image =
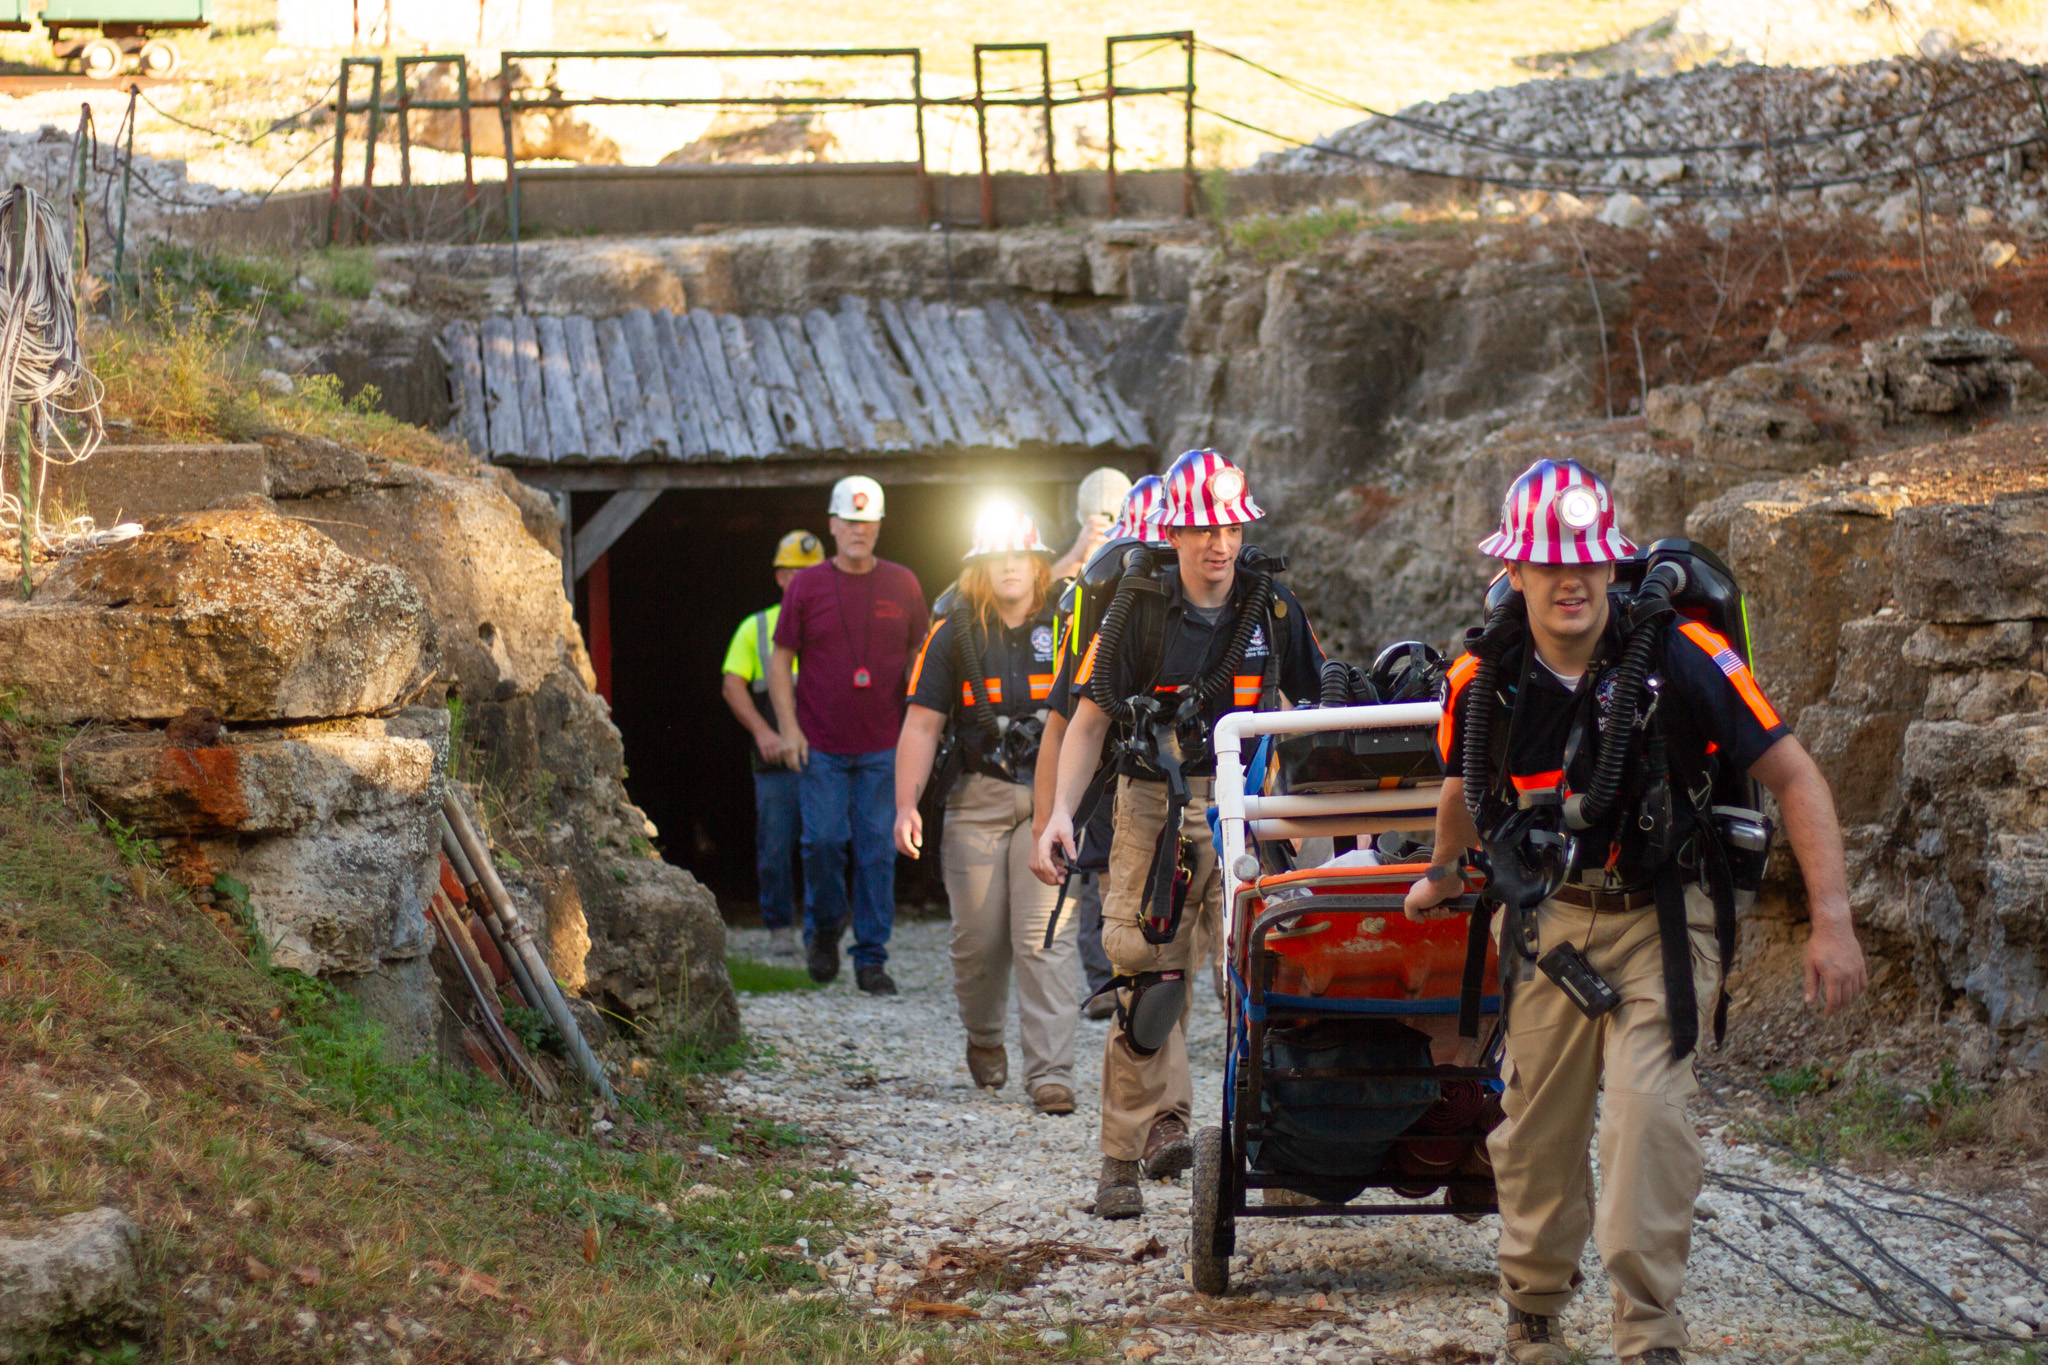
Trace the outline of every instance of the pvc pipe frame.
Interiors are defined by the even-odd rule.
[[[548,1012],[587,1082],[607,1107],[616,1108],[617,1099],[598,1062],[570,1012],[557,982],[545,963],[490,861],[489,853],[453,796],[444,793],[443,814],[506,928],[507,937],[526,964]]]
[[[1332,708],[1304,708],[1275,711],[1234,711],[1219,719],[1211,741],[1217,767],[1213,790],[1220,824],[1227,941],[1235,942],[1242,908],[1240,890],[1256,878],[1239,876],[1239,864],[1246,854],[1248,800],[1267,805],[1289,798],[1246,798],[1242,742],[1255,736],[1400,728],[1439,724],[1444,711],[1435,701]],[[1306,837],[1342,833],[1376,833],[1383,829],[1413,827],[1413,819],[1399,820],[1375,811],[1372,802],[1399,794],[1407,805],[1415,800],[1409,793],[1373,791],[1326,794],[1291,799],[1295,801],[1354,798],[1356,815],[1348,820],[1333,812],[1313,820],[1266,818],[1251,833],[1282,837]]]

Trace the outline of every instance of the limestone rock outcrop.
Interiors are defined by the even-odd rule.
[[[134,1251],[142,1233],[133,1218],[120,1209],[108,1207],[69,1214],[56,1219],[17,1228],[0,1225],[0,1363],[44,1358],[57,1334],[81,1329],[118,1328],[139,1320],[139,1280]]]
[[[97,718],[168,720],[198,706],[228,721],[290,720],[363,714],[383,710],[422,690],[438,664],[433,622],[412,583],[392,569],[348,554],[317,529],[256,510],[217,510],[160,519],[141,537],[67,558],[42,580],[33,602],[0,605],[0,673],[19,694],[20,713],[34,720],[65,723]]]
[[[1973,1080],[2008,1066],[2037,1071],[2048,1058],[2048,840],[2048,553],[2048,493],[2036,487],[2048,429],[2038,424],[1990,432],[1803,479],[1741,487],[1694,513],[1689,529],[1724,552],[1750,589],[1757,670],[1830,781],[1844,825],[1853,912],[1878,954],[1906,964],[1911,981],[1982,1042],[1963,1051]]]

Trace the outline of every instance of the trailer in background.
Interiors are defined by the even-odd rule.
[[[162,79],[175,73],[183,63],[182,53],[165,31],[204,29],[211,24],[211,0],[0,0],[0,31],[29,32],[39,17],[50,37],[54,53],[60,59],[76,62],[82,75],[101,80],[118,74],[132,59],[133,69],[145,76]]]

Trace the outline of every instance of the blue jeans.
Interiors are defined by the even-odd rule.
[[[800,815],[799,774],[781,767],[753,774],[757,826],[756,831],[758,896],[763,926],[770,929],[789,928],[795,923],[797,907],[795,863],[799,853]]]
[[[894,915],[894,749],[852,754],[831,754],[812,749],[800,778],[803,866],[808,899],[806,942],[821,931],[837,933],[851,914],[854,941],[849,956],[857,967],[885,964]],[[852,894],[850,908],[847,888],[849,853],[852,865]]]

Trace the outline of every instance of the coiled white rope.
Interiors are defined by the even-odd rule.
[[[13,533],[25,561],[32,545],[60,553],[96,538],[91,518],[78,515],[52,527],[42,516],[44,481],[49,465],[82,462],[98,448],[104,435],[101,413],[102,387],[86,366],[80,345],[71,235],[57,206],[27,185],[17,185],[0,200],[0,452],[17,443],[16,459],[0,458],[0,530]]]

